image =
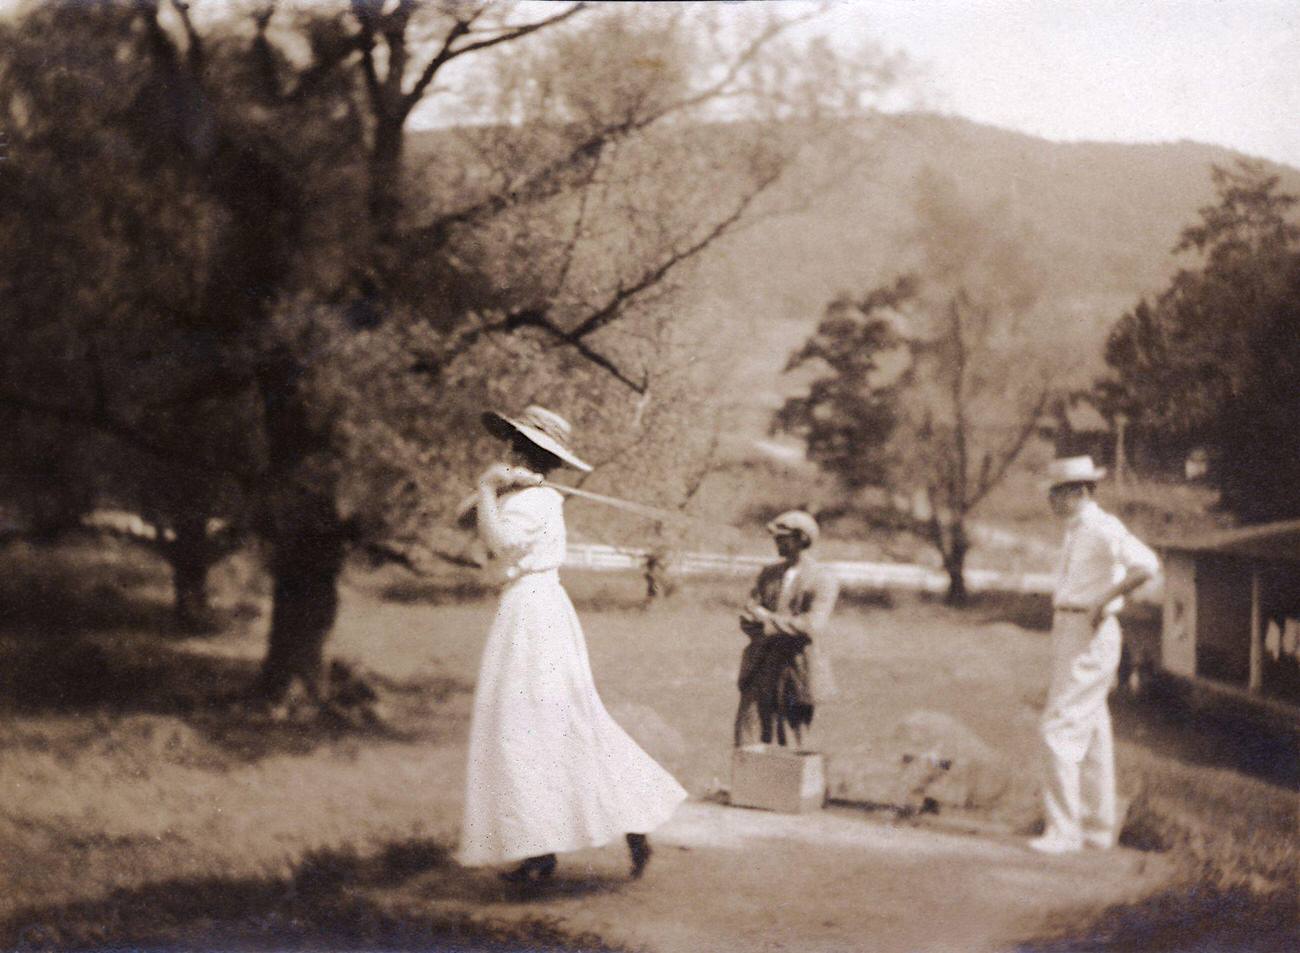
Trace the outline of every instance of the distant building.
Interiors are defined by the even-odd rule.
[[[1122,428],[1122,467],[1121,462],[1121,427],[1106,418],[1088,399],[1060,400],[1045,413],[1038,427],[1039,436],[1050,442],[1057,456],[1089,455],[1100,465],[1107,467],[1116,476],[1131,474],[1141,477],[1178,481],[1200,479],[1207,475],[1209,462],[1203,449],[1189,448],[1184,440],[1147,426],[1128,424]]]
[[[1300,519],[1211,533],[1200,537],[1161,544],[1165,577],[1163,615],[1159,646],[1131,647],[1143,657],[1133,661],[1171,674],[1266,700],[1300,707],[1300,525]]]
[[[1052,443],[1055,453],[1059,457],[1089,455],[1099,464],[1113,467],[1115,458],[1116,436],[1110,424],[1092,404],[1085,401],[1061,401],[1051,408],[1040,424],[1040,433]]]

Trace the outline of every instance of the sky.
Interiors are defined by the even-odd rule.
[[[847,51],[873,40],[889,51],[903,51],[923,73],[919,102],[927,108],[1059,141],[1082,140],[1156,142],[1189,139],[1219,145],[1300,168],[1300,0],[829,0],[827,11],[803,31],[824,33]],[[732,15],[762,15],[779,6],[797,14],[809,10],[804,0],[750,0],[729,5]],[[1,15],[20,0],[0,0]],[[230,0],[198,0],[197,7]],[[530,16],[541,5],[527,3]]]
[[[925,103],[937,110],[1059,141],[1085,140],[1151,142],[1193,139],[1300,167],[1300,0],[838,0],[815,27],[845,46],[873,38],[887,49],[904,51],[925,72]]]

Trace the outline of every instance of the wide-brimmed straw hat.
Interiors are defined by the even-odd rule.
[[[559,414],[537,405],[530,405],[522,413],[515,417],[492,411],[482,414],[482,422],[489,432],[500,439],[510,439],[516,435],[522,435],[537,446],[569,465],[583,472],[590,472],[592,467],[576,455],[571,446],[571,424]]]
[[[819,527],[814,517],[805,511],[793,510],[778,515],[766,525],[767,532],[774,537],[796,533],[802,535],[806,546],[810,546],[817,541],[819,534]]]
[[[1097,484],[1106,474],[1106,469],[1095,466],[1091,456],[1083,455],[1054,459],[1048,466],[1045,488],[1049,490],[1059,486],[1074,484]]]

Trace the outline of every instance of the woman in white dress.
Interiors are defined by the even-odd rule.
[[[631,739],[606,711],[595,687],[580,622],[556,572],[564,559],[566,545],[561,493],[540,484],[550,471],[564,464],[583,470],[591,469],[570,449],[568,421],[535,405],[516,418],[493,413],[483,415],[487,429],[510,444],[507,461],[488,468],[479,479],[476,501],[478,530],[505,582],[487,640],[475,693],[469,747],[465,805],[458,860],[469,867],[522,861],[502,877],[513,882],[545,881],[554,873],[557,853],[600,846],[625,835],[631,856],[633,877],[641,876],[651,852],[646,834],[666,821],[686,795],[684,789]]]

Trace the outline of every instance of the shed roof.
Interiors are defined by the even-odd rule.
[[[1275,560],[1300,561],[1300,519],[1296,519],[1212,532],[1184,539],[1156,541],[1157,547],[1165,550],[1187,552],[1210,552]]]

